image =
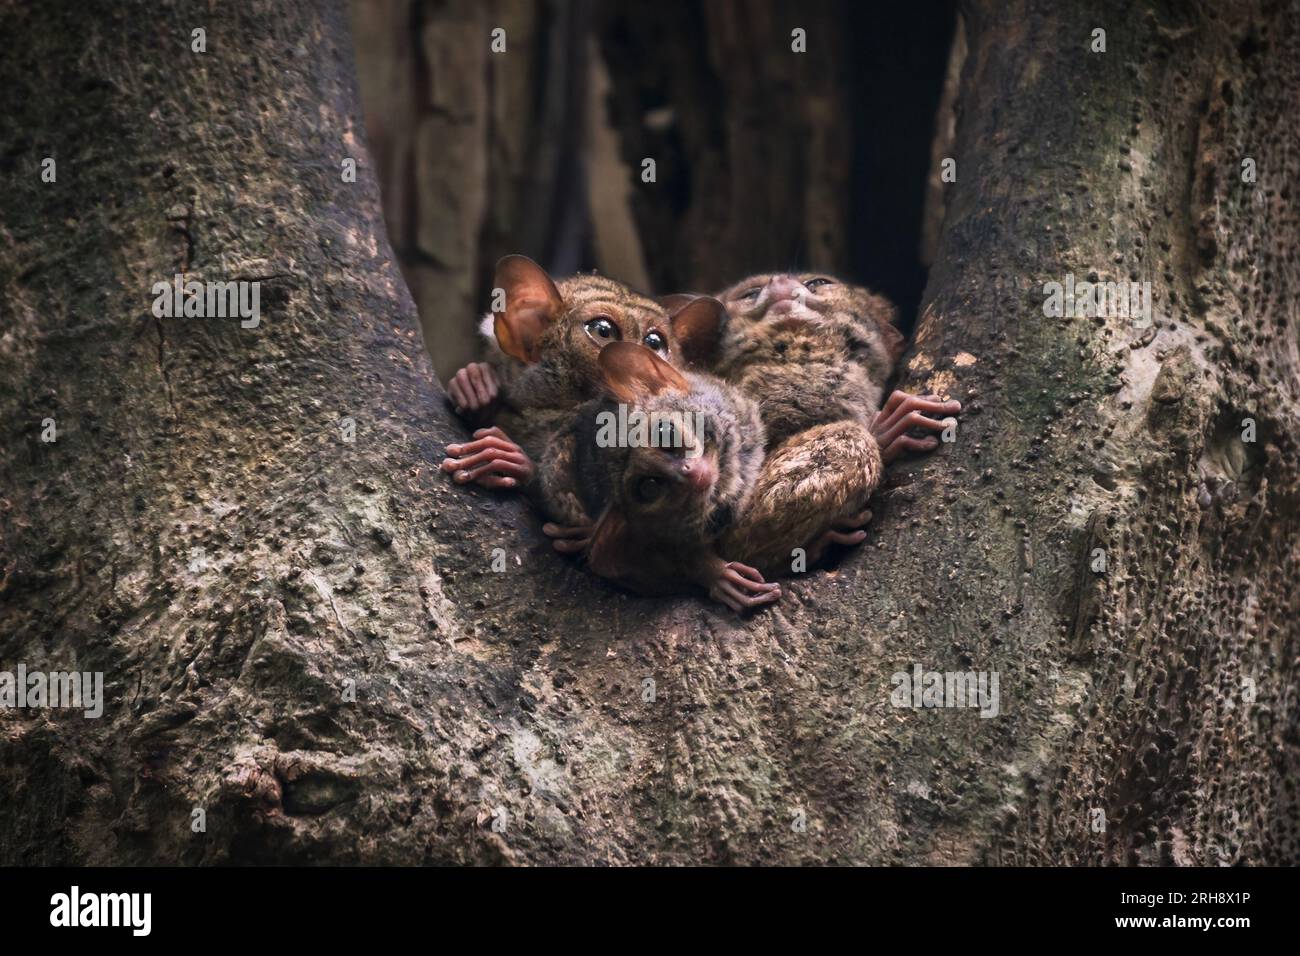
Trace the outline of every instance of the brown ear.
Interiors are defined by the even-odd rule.
[[[874,321],[880,331],[883,346],[891,362],[896,365],[906,350],[906,339],[896,326],[900,318],[897,307],[889,300],[882,296],[871,293],[867,293],[864,315]]]
[[[713,362],[720,342],[723,324],[726,314],[725,307],[717,298],[680,294],[666,297],[660,300],[670,312],[670,322],[681,352],[688,364],[707,366]],[[676,309],[666,303],[667,299],[684,300]]]
[[[496,265],[494,287],[504,291],[505,308],[494,315],[494,334],[503,353],[531,365],[540,359],[539,344],[542,334],[550,324],[559,318],[563,309],[563,301],[554,283],[546,272],[532,260],[522,255],[510,255],[501,259]]]
[[[655,300],[671,315],[673,314],[700,296],[692,293],[679,293],[660,296]]]
[[[598,354],[598,362],[604,378],[604,385],[613,397],[627,404],[634,404],[665,389],[675,389],[684,393],[690,390],[688,382],[678,371],[658,357],[647,347],[632,342],[613,342],[603,347]]]
[[[611,509],[603,514],[594,527],[586,556],[586,563],[592,572],[607,579],[616,580],[625,572],[624,564],[630,551],[627,545],[628,529],[626,519],[622,513]]]
[[[877,322],[880,330],[884,347],[892,363],[896,365],[906,349],[906,338],[894,325]]]

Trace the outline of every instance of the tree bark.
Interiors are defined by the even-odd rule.
[[[742,620],[692,598],[643,600],[613,591],[555,556],[522,501],[450,486],[436,470],[443,444],[462,435],[437,388],[387,237],[357,107],[345,14],[338,4],[157,5],[135,0],[71,11],[54,4],[0,10],[11,48],[0,69],[13,106],[0,121],[0,160],[8,176],[0,217],[2,567],[0,668],[103,671],[109,700],[101,720],[59,710],[0,711],[0,862],[1237,863],[1296,862],[1297,473],[1296,219],[1290,205],[1300,38],[1285,6],[1246,2],[1154,12],[1127,4],[972,3],[955,147],[958,170],[903,385],[950,393],[967,405],[957,442],[899,472],[879,497],[867,544],[834,569],[792,580],[779,607]],[[179,271],[204,280],[262,279],[263,320],[255,330],[228,319],[154,319],[148,290]],[[1157,322],[1043,318],[1041,283],[1089,275],[1152,281]],[[923,669],[999,673],[1001,714],[891,707],[892,674]],[[1092,28],[1107,29],[1108,53],[1088,52]],[[57,183],[40,181],[43,157],[58,159]],[[207,29],[208,53],[189,52],[195,27]],[[341,181],[344,158],[358,159],[358,182]],[[1256,160],[1259,182],[1240,181],[1244,157]],[[1243,417],[1257,421],[1258,442],[1241,441]],[[46,417],[58,422],[57,442],[40,440]]]
[[[912,381],[938,387],[951,379],[977,410],[958,449],[970,487],[950,515],[948,548],[960,548],[962,585],[945,618],[959,632],[979,628],[974,656],[995,655],[1017,679],[1016,699],[1034,713],[1003,725],[1023,741],[1016,756],[995,747],[981,776],[998,830],[980,843],[986,859],[1032,863],[1293,863],[1297,861],[1297,447],[1297,331],[1292,296],[1297,221],[1288,198],[1297,170],[1292,109],[1299,95],[1297,20],[1283,5],[1250,2],[1169,9],[1115,3],[1084,11],[1033,3],[971,5],[956,147],[957,171],[910,373]],[[1044,319],[1041,282],[1086,279],[1151,282],[1155,321],[1149,329],[1127,319]],[[1106,53],[1089,51],[1097,27],[1106,31]],[[1097,548],[1108,558],[1104,574],[1090,570]],[[1105,812],[1104,833],[1088,826],[1094,812]],[[1242,175],[1247,158],[1260,170],[1257,182]],[[1256,441],[1245,440],[1248,418],[1257,424]]]

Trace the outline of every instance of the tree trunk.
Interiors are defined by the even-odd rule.
[[[68,12],[56,3],[0,12],[10,50],[0,69],[12,106],[0,123],[0,157],[9,183],[0,212],[0,421],[4,422],[0,669],[103,671],[108,703],[100,720],[63,710],[0,711],[0,863],[422,862],[617,863],[1296,862],[1297,477],[1296,220],[1290,209],[1300,37],[1285,7],[1241,2],[1205,10],[990,2],[969,8],[955,148],[957,169],[904,385],[951,393],[967,405],[956,444],[899,472],[879,497],[867,544],[837,567],[792,581],[779,607],[742,620],[692,598],[647,600],[618,593],[554,556],[522,501],[450,486],[436,470],[443,444],[462,434],[439,394],[386,234],[357,108],[345,14],[337,4],[170,5],[135,1]],[[1152,282],[1157,322],[1044,318],[1042,283],[1090,275]],[[179,271],[203,280],[262,280],[262,322],[152,317],[150,287]],[[892,707],[893,674],[985,670],[1000,676],[1000,714]],[[1093,27],[1107,30],[1108,53],[1088,52]],[[45,156],[57,159],[57,183],[40,180]],[[1241,182],[1242,159],[1255,160],[1259,183]],[[207,53],[190,52],[196,27],[206,29]],[[358,160],[357,183],[339,175],[345,158]]]

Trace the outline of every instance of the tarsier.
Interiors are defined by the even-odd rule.
[[[755,276],[721,294],[726,313],[709,297],[669,296],[662,307],[607,280],[583,276],[561,282],[550,302],[533,264],[512,256],[497,273],[508,307],[493,322],[500,350],[520,363],[500,387],[489,366],[469,366],[454,377],[448,391],[460,411],[478,412],[492,405],[499,390],[510,393],[523,449],[497,428],[475,433],[476,442],[450,447],[445,469],[496,488],[527,481],[553,522],[544,526],[560,552],[585,554],[592,570],[641,593],[671,593],[696,584],[735,610],[779,599],[779,588],[762,577],[794,571],[791,555],[799,548],[814,563],[829,544],[858,544],[871,514],[864,509],[886,463],[906,451],[931,451],[939,442],[907,434],[914,429],[941,430],[947,424],[929,416],[959,412],[960,404],[894,392],[881,410],[879,400],[903,347],[890,303],[866,290],[815,274]],[[692,411],[700,434],[680,434],[681,448],[601,448],[596,441],[595,416],[619,401],[644,413]],[[587,292],[593,282],[620,290],[647,321],[619,327],[619,334],[592,338]],[[672,363],[709,365],[723,380],[673,369]],[[550,322],[536,323],[537,303],[545,301]],[[517,296],[518,315],[511,312],[511,287]],[[605,356],[610,340],[626,343]],[[562,333],[583,328],[586,340]],[[681,447],[695,447],[698,457],[684,456]],[[540,460],[537,479],[529,455]],[[598,390],[604,398],[582,403]]]
[[[582,531],[588,565],[595,573],[644,594],[670,594],[697,586],[736,611],[779,599],[781,590],[748,565],[728,560],[716,547],[737,516],[746,511],[763,463],[766,438],[758,405],[738,389],[709,375],[678,371],[641,345],[623,342],[608,345],[598,355],[605,397],[585,404],[574,423],[575,471],[580,499],[595,525]],[[640,438],[610,441],[613,422],[630,418],[641,426]]]
[[[754,275],[719,294],[728,314],[715,371],[758,401],[768,432],[769,454],[757,483],[751,507],[723,538],[722,547],[769,574],[790,572],[792,548],[803,548],[806,562],[816,562],[829,544],[858,544],[866,535],[860,528],[871,518],[865,503],[879,483],[884,465],[906,451],[932,451],[939,443],[934,436],[919,438],[907,434],[914,429],[941,431],[948,423],[929,416],[959,413],[960,403],[894,391],[881,409],[880,399],[905,346],[893,304],[868,290],[817,273]]]
[[[491,422],[474,433],[472,441],[448,446],[443,468],[459,483],[475,482],[491,488],[523,487],[556,520],[575,526],[586,522],[586,516],[572,491],[571,430],[577,407],[592,396],[600,375],[596,360],[602,346],[615,341],[638,342],[671,362],[686,365],[697,350],[703,353],[715,349],[720,305],[709,299],[670,318],[661,304],[603,276],[581,275],[554,282],[545,271],[524,256],[507,256],[496,265],[495,286],[503,296],[502,309],[485,317],[482,330],[492,343],[492,361],[461,368],[448,384],[448,394],[458,412],[476,423]]]

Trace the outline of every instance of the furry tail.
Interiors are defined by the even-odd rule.
[[[793,548],[811,550],[836,519],[861,511],[882,478],[883,466],[879,447],[864,424],[856,421],[842,421],[815,427],[792,436],[767,456],[746,510],[726,533],[719,550],[724,559],[752,564],[769,577],[790,573]],[[819,555],[809,554],[810,564]]]

